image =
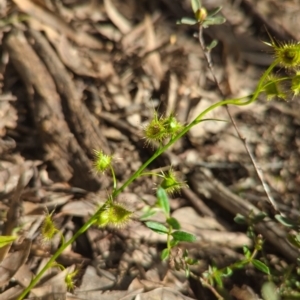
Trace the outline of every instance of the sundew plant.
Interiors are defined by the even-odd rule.
[[[245,106],[257,101],[259,95],[264,95],[267,100],[277,98],[286,100],[300,94],[300,44],[296,42],[282,43],[272,39],[268,44],[274,55],[274,60],[260,78],[253,93],[240,98],[222,99],[203,110],[190,124],[181,124],[174,114],[160,116],[155,111],[152,119],[143,130],[145,145],[156,149],[152,156],[122,184],[117,181],[113,165],[115,158],[105,153],[100,149],[95,149],[94,169],[101,176],[111,176],[113,180],[113,186],[106,200],[74,235],[67,241],[62,235],[60,246],[47,263],[38,273],[20,295],[17,300],[22,300],[39,281],[48,268],[57,266],[56,260],[66,248],[72,244],[80,235],[84,233],[92,226],[103,228],[110,226],[122,228],[130,221],[134,213],[123,204],[118,203],[116,199],[133,181],[142,176],[157,176],[160,182],[156,187],[157,201],[155,207],[150,207],[140,219],[149,229],[160,234],[166,235],[167,239],[166,247],[161,254],[162,260],[169,260],[170,264],[179,270],[184,270],[187,276],[193,276],[190,270],[190,266],[196,264],[196,260],[190,258],[187,251],[183,251],[181,257],[174,257],[171,250],[182,241],[192,242],[197,238],[188,232],[182,231],[179,222],[171,216],[169,198],[175,193],[187,187],[187,183],[179,180],[176,173],[171,167],[168,171],[155,173],[146,169],[152,162],[186,134],[194,126],[208,120],[204,119],[208,113],[221,106]],[[215,288],[216,285],[222,287],[222,278],[231,275],[234,270],[250,264],[262,272],[269,274],[269,269],[264,263],[254,257],[262,249],[263,237],[253,234],[254,244],[254,250],[244,249],[244,259],[222,269],[211,266],[199,279],[203,285],[211,289],[218,299],[223,299]],[[207,11],[199,0],[192,0],[191,5],[193,12],[193,18],[184,18],[178,21],[178,25],[183,24],[192,26],[198,29],[198,36],[201,47],[207,59],[208,67],[213,71],[210,59],[210,53],[218,41],[214,41],[209,45],[205,45],[203,39],[203,30],[210,26],[220,25],[226,21],[220,14],[221,6],[212,11]],[[60,233],[53,221],[53,212],[47,214],[41,230],[44,239],[51,240],[55,234]],[[165,223],[150,221],[146,218],[156,213],[157,209],[161,210],[165,217]],[[276,67],[288,69],[288,76],[281,76],[273,72]],[[69,287],[73,287],[73,279],[78,272],[75,271],[66,278]],[[300,248],[300,239],[297,233],[289,238]],[[2,237],[7,242],[14,241],[9,237]],[[278,217],[283,223],[288,224],[288,220]],[[262,219],[259,215],[253,222]],[[238,220],[243,222],[243,216]]]

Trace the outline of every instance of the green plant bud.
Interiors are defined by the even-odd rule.
[[[76,269],[72,272],[67,274],[67,276],[65,278],[65,282],[67,286],[67,289],[70,291],[74,290],[75,286],[75,281],[74,279],[78,273],[78,271],[80,270]]]
[[[109,225],[120,228],[124,226],[131,219],[133,212],[132,212],[127,209],[122,205],[118,203],[116,203],[112,202],[108,204],[106,209],[99,215],[97,225],[101,227],[103,227]]]
[[[41,234],[43,238],[45,241],[49,241],[53,239],[54,235],[59,231],[54,224],[52,217],[54,211],[49,214],[50,213],[47,213],[41,227]]]
[[[295,97],[296,96],[300,93],[300,72],[297,72],[295,76],[292,78],[291,89]]]
[[[196,17],[197,21],[202,22],[206,19],[207,15],[207,10],[203,7],[199,9],[198,9],[195,14],[195,19]]]
[[[105,171],[111,167],[112,163],[113,156],[107,155],[102,152],[104,151],[100,151],[94,150],[95,157],[94,162],[94,164],[93,164],[96,171],[100,173],[104,173]]]
[[[279,43],[276,44],[273,40],[271,44],[273,48],[276,60],[277,60],[280,65],[286,68],[296,68],[300,66],[300,46],[299,42]]]
[[[176,192],[180,191],[182,188],[187,186],[185,182],[181,182],[177,179],[175,174],[173,170],[171,169],[166,174],[162,172],[163,178],[163,180],[160,185],[170,196]]]
[[[182,130],[183,126],[177,120],[173,115],[172,113],[170,116],[164,119],[164,127],[168,135],[172,136],[173,135],[177,133]]]
[[[156,142],[162,142],[168,137],[168,133],[165,127],[165,119],[163,118],[158,118],[157,114],[155,111],[154,117],[149,124],[145,127],[144,131],[146,140],[149,142],[147,143]]]

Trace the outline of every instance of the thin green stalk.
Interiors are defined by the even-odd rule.
[[[114,170],[114,169],[112,166],[110,167],[113,181],[113,190],[116,190],[117,186],[117,182]]]
[[[52,256],[42,269],[33,279],[28,286],[21,294],[18,298],[18,300],[22,300],[30,291],[39,281],[45,272],[50,268],[51,268],[56,259],[60,256],[65,249],[70,245],[82,234],[96,221],[97,214],[94,214],[74,235],[66,242],[61,245],[58,249]],[[99,209],[102,210],[103,206]],[[96,212],[99,213],[99,210]]]
[[[203,121],[203,117],[208,113],[214,109],[221,106],[228,105],[234,105],[241,106],[249,104],[255,101],[261,91],[264,82],[266,78],[271,71],[276,66],[277,62],[273,62],[273,63],[265,72],[261,78],[255,91],[251,99],[245,102],[240,102],[244,99],[249,97],[245,97],[233,99],[229,99],[217,102],[206,109],[195,118],[191,123],[184,127],[182,131],[174,137],[166,144],[157,149],[153,155],[123,184],[120,188],[116,189],[116,180],[114,176],[114,172],[112,172],[114,180],[114,189],[112,195],[113,200],[117,196],[128,186],[136,179],[137,179],[150,163],[152,162],[164,152],[173,144],[182,137],[194,126],[199,123]],[[74,235],[71,239],[61,245],[57,251],[53,255],[47,263],[43,268],[34,278],[25,290],[21,294],[17,300],[22,300],[39,281],[47,269],[51,268],[54,262],[69,245],[70,245],[82,234],[92,225],[97,221],[97,218],[100,214],[105,208],[105,203],[97,211]]]

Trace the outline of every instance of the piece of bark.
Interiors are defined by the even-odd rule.
[[[27,88],[29,104],[32,116],[34,117],[40,140],[46,153],[46,158],[52,163],[61,179],[67,181],[71,180],[74,185],[90,190],[96,190],[100,188],[100,182],[91,171],[92,165],[74,137],[64,119],[59,96],[56,90],[55,83],[44,65],[30,45],[22,32],[15,29],[9,34],[5,40],[5,46],[9,53],[10,59],[21,77]]]

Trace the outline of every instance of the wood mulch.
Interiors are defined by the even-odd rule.
[[[211,104],[221,100],[197,39],[193,36],[196,28],[176,25],[176,20],[191,15],[190,1],[154,0],[150,1],[90,0],[1,0],[0,5],[0,187],[1,235],[12,235],[17,228],[20,237],[9,247],[0,248],[0,300],[15,299],[60,245],[60,235],[48,244],[42,240],[40,229],[47,212],[53,212],[56,225],[68,240],[107,197],[112,188],[112,181],[108,174],[100,175],[93,171],[94,149],[114,155],[116,178],[121,185],[154,151],[144,143],[142,130],[157,109],[161,115],[172,113],[185,125]],[[166,170],[171,166],[189,186],[171,200],[172,216],[178,219],[183,229],[198,236],[195,243],[180,245],[178,251],[185,249],[200,262],[192,271],[199,275],[213,264],[223,267],[243,257],[242,246],[252,245],[245,228],[232,221],[236,214],[247,215],[264,211],[269,216],[254,229],[265,239],[265,255],[271,267],[278,271],[297,261],[299,253],[286,239],[287,230],[274,220],[274,214],[242,143],[237,137],[224,108],[219,108],[207,117],[226,121],[209,121],[197,125],[181,140],[149,166],[149,170]],[[193,278],[189,279],[160,260],[160,254],[166,242],[165,238],[150,231],[138,219],[146,205],[154,205],[157,179],[142,177],[137,180],[117,198],[135,212],[135,219],[124,228],[91,228],[60,256],[57,262],[67,269],[54,267],[46,273],[30,295],[31,299],[213,299],[213,295]],[[208,28],[205,32],[206,42],[217,39],[219,44],[212,52],[215,73],[226,97],[235,97],[250,94],[262,73],[272,61],[271,48],[261,41],[269,41],[268,34],[280,41],[300,40],[299,21],[300,8],[297,0],[278,1],[274,0],[207,0],[202,3],[208,10],[222,5],[222,13],[227,20],[225,24]],[[263,94],[256,103],[242,108],[230,107],[231,112],[264,174],[265,179],[280,210],[293,219],[299,218],[300,172],[300,134],[299,103],[296,97],[287,102],[267,102]],[[268,277],[250,267],[225,280],[225,286],[233,299],[259,299],[260,288]],[[76,267],[78,271],[75,290],[67,292],[64,277]],[[163,221],[163,216],[158,214],[154,220]]]

